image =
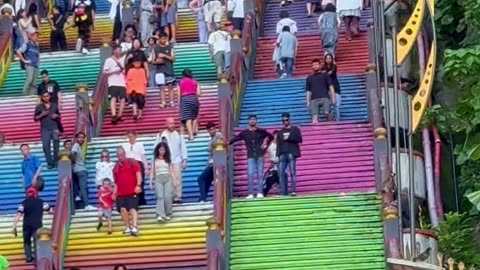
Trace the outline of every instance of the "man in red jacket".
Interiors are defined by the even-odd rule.
[[[116,199],[117,208],[121,215],[125,227],[124,234],[129,235],[138,236],[138,205],[139,199],[138,194],[140,194],[142,190],[141,188],[142,184],[142,177],[140,167],[137,161],[126,157],[125,150],[121,147],[119,147],[116,152],[118,161],[113,170],[113,176],[115,183],[113,198]],[[131,217],[131,223],[130,220],[129,213]]]

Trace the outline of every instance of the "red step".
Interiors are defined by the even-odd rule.
[[[109,108],[107,111],[101,132],[101,136],[116,136],[125,135],[127,130],[134,130],[141,134],[148,134],[157,133],[166,128],[165,123],[165,119],[172,116],[179,124],[179,107],[160,109],[160,98],[158,90],[149,90],[146,99],[146,106],[141,120],[137,121],[133,121],[133,114],[132,109],[127,107],[123,117],[124,121],[113,125],[110,120],[111,114]],[[206,126],[208,122],[219,123],[219,118],[217,92],[217,84],[211,85],[202,85],[202,95],[199,99],[200,103],[200,110],[199,123],[201,129]]]
[[[337,64],[339,73],[363,73],[368,64],[368,37],[366,32],[362,32],[359,36],[350,41],[347,41],[344,34],[340,34],[337,52]],[[299,42],[298,52],[295,64],[294,76],[306,76],[312,72],[311,65],[311,61],[316,58],[323,59],[324,53],[322,47],[321,39],[319,35],[298,36],[298,44]],[[275,71],[274,63],[272,58],[276,37],[263,37],[258,40],[257,47],[257,52],[254,75],[255,79],[265,79],[278,77]]]

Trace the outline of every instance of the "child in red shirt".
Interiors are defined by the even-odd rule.
[[[107,219],[108,225],[108,234],[112,234],[112,216],[113,202],[114,202],[113,198],[113,194],[112,185],[110,179],[106,178],[102,180],[102,185],[99,190],[97,195],[99,200],[98,215],[99,222],[97,226],[97,231],[99,231],[103,225],[103,218]]]
[[[145,98],[147,90],[147,85],[148,81],[146,76],[146,72],[142,64],[141,59],[135,59],[135,57],[132,61],[133,67],[129,69],[126,77],[126,84],[127,92],[131,101],[133,106],[134,120],[138,120],[141,119],[143,110],[145,105]]]

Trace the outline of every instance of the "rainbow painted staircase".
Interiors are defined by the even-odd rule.
[[[35,268],[33,264],[26,264],[25,259],[23,248],[22,221],[21,223],[20,221],[17,228],[18,234],[16,238],[12,233],[12,225],[14,217],[13,213],[8,215],[2,215],[0,218],[0,254],[8,259],[10,266],[7,270],[34,270]],[[50,228],[52,224],[52,214],[44,214],[43,224],[45,228]]]
[[[275,187],[271,192],[274,197],[250,200],[240,199],[247,195],[246,170],[246,152],[241,142],[234,147],[234,181],[230,189],[234,197],[228,207],[229,220],[227,234],[229,270],[277,270],[281,269],[310,270],[336,269],[347,270],[382,270],[386,268],[384,254],[383,226],[380,215],[381,201],[375,190],[375,174],[373,150],[373,131],[369,119],[366,97],[364,70],[368,63],[368,40],[365,32],[348,43],[340,33],[337,64],[342,92],[341,122],[322,122],[318,125],[311,125],[311,118],[305,103],[305,76],[311,73],[311,59],[316,58],[323,59],[323,53],[315,18],[306,18],[304,2],[298,1],[286,8],[299,26],[299,50],[293,79],[277,80],[271,59],[275,36],[274,29],[280,9],[278,1],[267,1],[264,16],[263,37],[259,37],[253,76],[254,80],[248,82],[245,88],[236,133],[246,127],[248,114],[256,114],[260,126],[272,131],[280,128],[282,112],[290,112],[293,124],[300,127],[303,137],[301,148],[302,156],[297,161],[297,197],[275,197],[278,191]],[[371,10],[365,10],[361,22],[363,31],[371,14]]]
[[[322,270],[327,269],[350,270],[385,270],[383,231],[382,222],[379,214],[380,208],[380,198],[375,194],[358,194],[352,193],[343,195],[308,196],[284,198],[269,198],[261,200],[233,200],[231,207],[230,270]]]

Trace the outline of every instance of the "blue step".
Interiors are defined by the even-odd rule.
[[[304,124],[311,123],[311,117],[308,108],[306,107],[305,90],[305,78],[296,79],[270,80],[257,80],[248,82],[244,95],[239,122],[239,126],[243,127],[248,125],[248,115],[253,114],[257,115],[260,126],[277,126],[281,124],[281,114],[288,111],[291,115],[293,123],[298,124]],[[342,97],[341,112],[341,121],[367,121],[368,117],[367,105],[365,91],[365,77],[362,73],[361,75],[345,75],[339,76]]]
[[[197,202],[199,198],[197,179],[207,164],[208,153],[207,151],[209,139],[207,133],[200,133],[194,141],[190,142],[187,141],[188,161],[187,169],[183,173],[183,194],[182,198],[184,202]],[[88,146],[86,163],[89,174],[89,199],[91,204],[97,205],[98,201],[96,196],[97,190],[95,184],[95,168],[96,162],[100,160],[100,154],[103,149],[108,149],[112,160],[116,162],[116,148],[126,141],[126,137],[110,137],[108,138],[95,138]],[[153,156],[153,144],[155,140],[155,136],[143,136],[138,138],[138,142],[143,142],[145,149],[149,163]],[[149,188],[148,182],[150,177],[146,175],[146,183],[145,183],[147,202],[151,205],[155,205],[155,198],[154,194]]]
[[[1,148],[0,163],[0,201],[2,202],[0,205],[0,214],[15,213],[19,205],[25,197],[24,188],[23,190],[22,183],[21,164],[23,159],[19,148],[20,144],[15,144],[11,145],[5,145]],[[43,166],[43,171],[41,175],[45,181],[45,189],[40,195],[44,200],[51,204],[55,204],[58,185],[58,175],[56,170],[47,170],[41,144],[30,144],[32,154],[40,158]]]

